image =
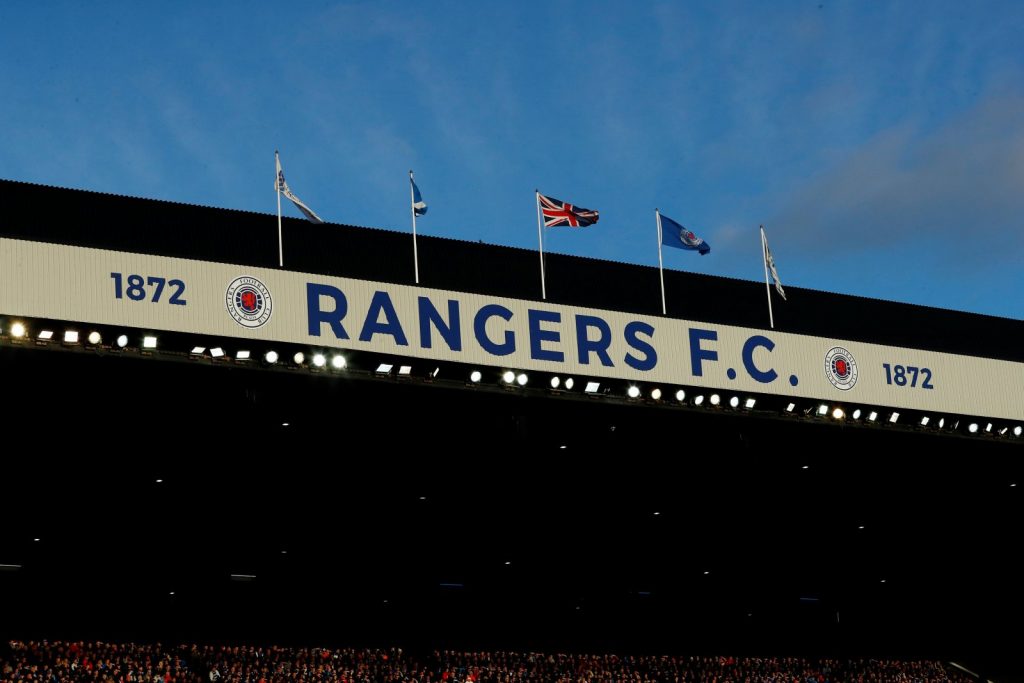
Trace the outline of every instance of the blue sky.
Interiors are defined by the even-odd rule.
[[[656,266],[655,206],[704,237],[714,248],[709,256],[667,250],[666,267],[753,280],[763,277],[757,226],[764,222],[784,284],[1024,319],[1024,2],[612,2],[572,1],[508,3],[414,2],[9,2],[0,4],[0,178],[274,214],[273,151],[278,148],[291,189],[327,221],[409,230],[407,169],[413,169],[430,209],[417,226],[421,233],[536,249],[535,190],[602,212],[599,224],[583,231],[548,230],[549,250]]]

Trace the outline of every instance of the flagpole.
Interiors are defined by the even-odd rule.
[[[541,213],[539,201],[539,190],[535,190],[535,197],[537,209],[538,238],[539,244],[540,267],[542,290],[542,300],[546,300],[546,290],[544,264],[543,251],[543,244],[541,220]]]
[[[417,237],[416,228],[416,220],[415,197],[413,187],[413,171],[409,170],[410,186],[410,205],[412,217],[412,230],[413,240],[414,262],[415,283],[419,285],[418,262]]]
[[[774,329],[771,295],[770,293],[769,278],[767,262],[766,239],[763,226],[763,223],[760,227],[760,232],[762,247],[762,254],[765,272],[766,290],[767,295],[771,329]]]
[[[281,198],[280,173],[279,151],[275,150],[276,173],[275,176],[275,185],[277,197],[278,236],[279,248],[279,267],[283,267],[283,250],[282,227]]]
[[[660,213],[656,207],[656,219],[658,238],[659,272],[661,288],[661,299],[663,311],[663,315],[667,315],[663,269],[662,244],[662,227]]]

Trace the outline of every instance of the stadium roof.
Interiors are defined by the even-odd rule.
[[[277,216],[0,180],[0,200],[5,208],[0,235],[13,238],[264,267],[277,268]],[[1024,321],[803,289],[787,284],[788,301],[774,309],[776,330],[1008,360],[1024,360]],[[412,285],[412,257],[409,233],[334,224],[314,225],[301,219],[284,218],[284,251],[288,270]],[[529,299],[540,298],[537,256],[535,251],[426,236],[419,237],[421,286],[433,288]],[[548,253],[547,288],[549,302],[655,315],[661,314],[658,275],[655,268]],[[670,270],[665,272],[669,317],[767,329],[763,284]]]

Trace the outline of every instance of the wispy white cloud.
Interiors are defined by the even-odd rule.
[[[772,221],[784,227],[787,239],[810,252],[834,252],[840,243],[844,251],[870,250],[917,240],[929,249],[948,250],[980,266],[994,259],[1024,261],[1024,230],[1020,230],[1024,206],[1024,97],[1020,93],[996,93],[984,99],[973,108],[936,129],[924,131],[912,123],[904,123],[882,131],[841,162],[791,193]]]

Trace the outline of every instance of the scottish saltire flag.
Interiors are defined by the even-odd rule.
[[[660,217],[662,230],[661,240],[664,246],[687,250],[693,250],[698,251],[700,255],[707,255],[712,248],[701,238],[697,237],[694,233],[661,213]]]
[[[772,255],[768,246],[766,235],[764,237],[764,242],[765,260],[778,293],[786,301],[786,296],[781,283]]]
[[[538,197],[544,220],[545,227],[565,226],[576,227],[586,227],[598,222],[599,218],[599,211],[586,209],[545,196],[538,193]]]
[[[420,191],[410,174],[410,180],[412,188],[412,195],[413,202],[412,206],[415,216],[422,216],[426,214],[428,208],[426,204],[423,200]]]
[[[317,224],[321,224],[325,222],[318,216],[304,203],[296,196],[292,193],[285,180],[278,153],[275,151],[276,169],[276,190],[284,195],[296,205],[296,206],[306,217],[310,221]]]

